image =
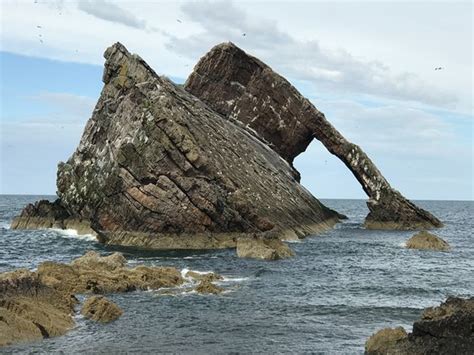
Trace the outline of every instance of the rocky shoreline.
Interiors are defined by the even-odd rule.
[[[371,336],[367,341],[365,347],[365,353],[368,355],[379,355],[383,354],[390,355],[447,354],[469,355],[474,353],[474,298],[465,299],[454,297],[450,297],[438,307],[430,307],[424,310],[419,320],[415,321],[413,325],[413,332],[407,333],[402,327],[382,329]]]
[[[123,255],[119,253],[103,256],[91,251],[67,264],[47,261],[39,264],[36,272],[22,269],[0,274],[0,347],[22,342],[32,341],[62,335],[75,327],[73,316],[76,312],[76,306],[80,303],[76,295],[92,295],[84,303],[80,312],[87,318],[103,323],[107,323],[120,317],[123,311],[116,305],[102,296],[113,293],[130,292],[140,290],[156,290],[173,288],[188,283],[190,288],[199,293],[208,294],[219,294],[225,289],[213,283],[223,279],[219,274],[188,272],[183,276],[180,270],[170,267],[153,267],[140,265],[132,268],[127,266],[127,262]]]

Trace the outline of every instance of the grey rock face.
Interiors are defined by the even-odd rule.
[[[131,54],[118,42],[105,52],[104,87],[91,118],[88,122],[77,150],[67,162],[59,164],[57,178],[58,195],[61,207],[68,215],[64,217],[89,222],[102,242],[111,244],[136,245],[152,248],[215,248],[235,246],[237,237],[258,234],[288,238],[301,237],[328,228],[338,220],[338,214],[324,206],[297,182],[294,169],[251,131],[220,116],[195,97],[154,72],[140,57]]]
[[[303,152],[314,138],[322,142],[329,152],[337,156],[351,171],[369,197],[368,205],[370,212],[366,219],[366,227],[371,228],[404,229],[413,229],[441,227],[442,223],[434,216],[415,205],[393,189],[374,164],[360,147],[346,140],[326,119],[323,113],[319,111],[286,80],[261,61],[249,55],[231,43],[224,43],[215,47],[200,60],[185,84],[185,89],[202,100],[215,110],[232,121],[236,121],[255,131],[262,141],[266,142],[287,161],[291,164],[296,156]]]

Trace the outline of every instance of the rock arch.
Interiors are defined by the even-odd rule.
[[[212,48],[197,64],[185,84],[185,89],[203,101],[215,111],[231,120],[245,125],[252,130],[285,160],[292,165],[294,158],[305,150],[314,138],[320,141],[330,153],[335,155],[344,163],[357,179],[369,198],[367,204],[370,211],[365,221],[365,227],[375,229],[416,229],[441,227],[442,223],[435,216],[417,206],[392,187],[364,151],[357,145],[345,139],[342,135],[309,100],[305,98],[286,80],[261,61],[249,55],[232,43],[223,43]],[[295,177],[300,177],[295,169]]]

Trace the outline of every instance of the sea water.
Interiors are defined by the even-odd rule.
[[[364,230],[362,223],[368,211],[363,200],[321,200],[325,204],[350,217],[328,232],[290,244],[297,254],[295,258],[270,262],[237,258],[233,250],[211,251],[175,251],[159,252],[107,247],[100,244],[91,236],[79,236],[73,231],[49,230],[20,231],[8,229],[12,219],[28,203],[43,198],[54,200],[54,196],[5,196],[0,196],[0,273],[22,267],[33,269],[42,261],[49,260],[68,262],[92,249],[104,254],[116,251],[123,252],[131,265],[142,264],[161,266],[173,266],[181,270],[212,271],[225,276],[220,285],[227,291],[220,295],[200,295],[185,288],[173,292],[145,291],[109,295],[124,311],[123,317],[104,326],[76,315],[76,327],[63,336],[0,349],[0,353],[174,353],[204,354],[223,353],[363,353],[365,340],[375,331],[384,327],[404,326],[408,331],[425,307],[439,304],[449,295],[474,296],[474,277],[473,202],[451,201],[415,201],[418,205],[432,212],[445,223],[445,227],[434,232],[452,245],[452,252],[407,250],[403,244],[414,233],[407,231],[384,231]]]

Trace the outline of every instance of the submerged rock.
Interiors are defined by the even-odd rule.
[[[0,273],[0,347],[23,341],[31,341],[65,334],[74,324],[72,314],[77,301],[73,295],[61,292],[41,283],[38,274],[25,269],[21,269],[12,272]]]
[[[188,271],[185,275],[185,277],[191,278],[195,280],[202,281],[208,281],[210,282],[223,280],[222,276],[212,272],[206,273],[201,273],[193,271]]]
[[[119,318],[123,313],[122,309],[114,303],[105,297],[101,296],[91,296],[85,301],[81,310],[81,314],[85,317],[92,320],[97,321],[101,323],[108,323],[115,320]]]
[[[473,330],[474,320],[474,298],[466,299],[454,297],[450,297],[438,307],[432,307],[425,309],[420,319],[414,322],[412,333],[405,336],[403,331],[399,328],[380,331],[370,337],[366,344],[366,354],[396,354],[400,355],[437,354],[464,354],[466,355],[474,353],[474,334]]]
[[[139,56],[130,54],[121,44],[117,43],[105,51],[104,87],[91,118],[87,123],[78,148],[67,162],[59,164],[57,182],[59,201],[54,203],[61,206],[69,214],[58,218],[88,221],[102,243],[160,249],[207,249],[236,247],[236,239],[257,233],[286,239],[303,237],[330,228],[341,216],[323,205],[295,180],[297,174],[290,164],[258,137],[253,131],[226,119],[180,87],[157,75]],[[17,223],[12,228],[19,228],[25,224]]]
[[[243,238],[238,240],[237,245],[237,255],[242,258],[250,258],[268,260],[276,260],[288,258],[293,257],[295,254],[288,245],[281,241],[277,239],[248,238],[247,238]]]
[[[406,248],[411,249],[433,250],[442,251],[449,251],[450,247],[448,243],[439,237],[430,233],[425,231],[421,231],[410,238],[406,243]]]
[[[393,189],[374,164],[360,147],[346,140],[326,119],[323,113],[317,110],[311,102],[305,98],[286,80],[261,61],[247,54],[232,43],[224,43],[216,46],[200,60],[185,83],[185,89],[203,101],[216,111],[230,120],[253,130],[260,139],[268,144],[291,165],[295,157],[304,152],[314,138],[318,139],[330,152],[338,157],[351,171],[369,197],[368,206],[370,211],[365,224],[367,228],[397,229],[413,229],[441,227],[442,223],[428,212],[418,207],[404,197],[397,191]],[[299,174],[294,170],[295,176]]]
[[[198,292],[204,294],[218,294],[223,293],[224,289],[212,283],[211,281],[207,280],[202,280],[199,284],[195,289]]]

